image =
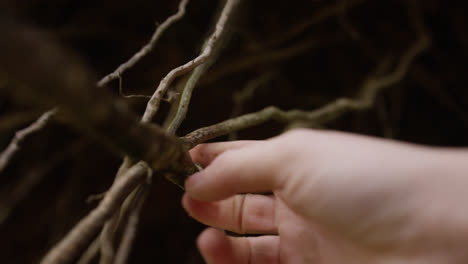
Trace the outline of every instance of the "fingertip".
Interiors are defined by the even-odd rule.
[[[187,211],[189,211],[189,199],[190,199],[187,193],[184,193],[183,197],[182,195],[181,203],[182,207]]]
[[[201,233],[197,239],[197,246],[203,258],[208,264],[217,263],[225,263],[226,259],[225,256],[230,254],[230,248],[229,241],[224,232],[215,228],[207,228]]]
[[[219,175],[217,172],[213,173],[211,168],[207,168],[188,177],[185,182],[185,191],[191,198],[202,201],[214,201],[223,199],[235,194],[231,192],[224,185],[222,189],[218,185],[220,184],[219,179],[215,175]]]
[[[203,167],[207,166],[209,163],[211,159],[212,158],[208,156],[208,151],[209,147],[208,144],[200,144],[189,150],[189,154],[191,157],[193,162],[196,163],[200,164]]]
[[[199,184],[202,179],[201,178],[201,172],[196,172],[198,173],[195,173],[190,176],[185,180],[184,187],[187,193],[189,193],[189,194],[193,192]]]
[[[226,264],[257,263],[279,263],[280,256],[279,253],[279,236],[243,237],[230,237],[220,230],[213,228],[208,228],[200,234],[197,240],[197,246],[205,261],[209,264],[214,264],[221,263]]]
[[[203,249],[204,251],[212,249],[216,249],[216,247],[218,247],[224,243],[218,243],[220,242],[227,241],[227,239],[225,236],[224,232],[218,229],[212,227],[208,227],[210,228],[207,228],[203,231],[202,232],[197,239],[197,245],[201,251]]]
[[[225,142],[211,143],[200,144],[188,151],[191,157],[193,162],[197,163],[204,167],[208,166],[215,158],[227,150],[236,149],[240,148],[247,145],[255,144],[256,141],[233,141],[229,142]]]

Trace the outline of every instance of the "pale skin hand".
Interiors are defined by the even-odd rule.
[[[310,130],[298,130],[264,141],[244,141],[197,145],[190,153],[194,161],[200,163],[205,169],[186,180],[186,193],[183,198],[183,205],[190,215],[201,222],[211,226],[240,233],[261,234],[266,236],[237,238],[226,236],[223,232],[213,228],[206,229],[198,239],[198,246],[207,264],[249,263],[253,264],[280,263],[339,264],[343,263],[376,264],[431,264],[468,263],[468,151],[460,150],[424,147],[335,132],[322,132]],[[246,194],[268,192],[273,195]]]

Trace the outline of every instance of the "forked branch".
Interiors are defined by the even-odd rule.
[[[227,120],[214,125],[198,129],[186,135],[182,139],[187,149],[191,148],[202,142],[236,131],[260,124],[272,120],[287,123],[295,121],[304,121],[309,123],[322,124],[335,119],[348,111],[353,111],[364,110],[372,107],[376,98],[378,93],[383,89],[394,85],[402,80],[405,76],[412,62],[429,47],[430,39],[418,15],[414,13],[411,17],[419,38],[402,56],[399,62],[393,71],[386,75],[382,76],[369,76],[363,83],[356,99],[344,98],[339,98],[316,110],[310,111],[294,110],[286,111],[270,106],[258,112],[248,114]]]
[[[198,66],[206,62],[213,55],[213,51],[216,47],[215,46],[218,42],[225,28],[225,26],[235,5],[240,1],[238,0],[227,0],[220,16],[216,24],[214,32],[212,33],[203,46],[202,51],[199,56],[183,65],[171,70],[162,80],[147,105],[146,109],[142,118],[142,122],[150,122],[151,120],[158,110],[162,99],[167,90],[175,78],[189,72]]]

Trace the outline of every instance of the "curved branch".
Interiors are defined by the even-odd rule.
[[[312,123],[324,123],[335,119],[348,111],[355,111],[368,109],[373,105],[378,92],[401,81],[405,76],[411,64],[415,59],[419,55],[427,49],[430,43],[429,37],[423,27],[421,23],[416,23],[416,29],[418,30],[419,38],[403,55],[398,64],[392,72],[386,75],[377,77],[371,76],[365,80],[360,89],[357,99],[339,98],[316,110],[310,111],[294,110],[284,111],[275,107],[268,107],[258,112],[248,114],[235,118],[230,119],[214,125],[198,129],[181,138],[188,150],[198,144],[213,138],[263,123],[272,120],[286,123],[296,121],[304,121]],[[387,63],[384,60],[383,64]]]
[[[109,190],[107,194],[97,207],[93,210],[76,225],[59,243],[52,248],[42,260],[40,264],[52,264],[71,263],[82,250],[82,249],[88,245],[91,240],[102,227],[106,221],[113,215],[130,192],[143,181],[147,174],[148,168],[144,162],[139,162],[131,168],[123,175],[116,180]]]
[[[157,28],[153,34],[149,42],[144,46],[127,61],[119,66],[118,68],[111,73],[103,77],[97,84],[98,87],[102,87],[111,81],[118,78],[127,70],[132,67],[145,56],[152,51],[156,43],[160,38],[164,31],[165,31],[173,24],[181,19],[185,14],[187,5],[190,0],[182,0],[179,4],[177,13],[176,13],[169,17],[160,25]]]
[[[149,193],[149,183],[143,183],[134,198],[130,210],[127,222],[118,250],[115,257],[115,264],[124,264],[126,263],[136,236],[138,224],[140,219],[140,215],[145,201]],[[150,179],[151,175],[148,175],[147,179]]]
[[[98,139],[110,149],[119,154],[124,154],[136,159],[146,161],[153,170],[175,170],[176,174],[181,174],[179,179],[182,186],[184,175],[189,174],[196,170],[188,154],[176,137],[168,134],[161,128],[155,125],[145,124],[140,123],[128,109],[127,104],[121,100],[116,100],[108,91],[101,89],[96,89],[92,76],[84,65],[80,61],[47,37],[45,33],[17,25],[0,24],[3,40],[0,44],[0,73],[5,75],[11,84],[15,85],[15,89],[5,90],[22,99],[37,102],[46,105],[58,105],[67,122],[79,130]],[[28,72],[28,78],[24,78],[24,72]],[[188,169],[189,171],[180,171],[179,168]],[[117,123],[115,117],[119,118]]]

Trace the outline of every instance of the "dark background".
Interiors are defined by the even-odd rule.
[[[251,98],[244,102],[242,113],[257,111],[271,104],[286,110],[295,108],[313,110],[338,97],[353,97],[367,74],[374,71],[377,63],[387,56],[398,58],[418,37],[409,22],[407,1],[366,1],[312,25],[290,39],[283,36],[306,21],[310,21],[321,8],[334,5],[340,1],[279,1],[258,0],[245,1],[235,20],[232,37],[216,63],[200,81],[194,93],[187,118],[177,134],[183,135],[197,128],[230,118],[233,107],[233,93],[242,89],[248,81],[265,73],[273,73],[273,80],[259,87]],[[104,192],[110,185],[121,160],[94,140],[85,137],[58,121],[54,121],[42,131],[29,138],[22,149],[0,178],[0,210],[3,214],[10,209],[8,217],[0,226],[0,258],[3,263],[34,263],[97,203],[85,203],[89,195]],[[417,3],[432,39],[431,48],[413,63],[404,80],[380,93],[373,107],[366,111],[348,113],[324,127],[423,144],[443,146],[467,146],[468,92],[465,87],[468,78],[466,62],[468,58],[467,3],[463,1],[422,0]],[[149,40],[157,22],[161,23],[177,10],[178,1],[62,0],[3,0],[0,4],[0,14],[45,30],[56,36],[60,42],[80,55],[99,77],[111,72]],[[194,244],[196,237],[203,227],[188,216],[180,206],[181,190],[163,179],[154,178],[151,193],[145,204],[136,242],[132,250],[131,263],[203,263]],[[123,75],[123,87],[126,94],[151,94],[159,82],[171,69],[188,61],[196,56],[205,37],[210,33],[218,10],[218,1],[192,0],[188,6],[186,16],[165,33],[152,53]],[[0,100],[0,147],[4,148],[17,130],[32,122],[44,109],[2,96]],[[283,124],[270,122],[238,133],[240,139],[263,139],[279,134],[284,128]],[[279,59],[260,59],[248,67],[228,70],[249,58],[272,58],[268,54],[293,47],[316,39],[320,44]],[[143,99],[128,99],[136,114],[141,115],[147,101]],[[161,122],[169,106],[165,102],[155,122]],[[117,80],[105,88],[118,95]],[[26,189],[19,189],[27,179],[33,179]]]

